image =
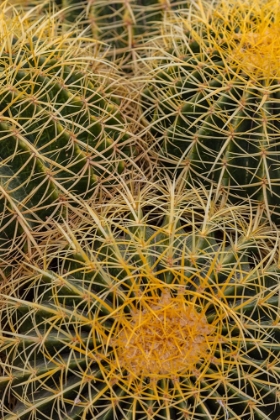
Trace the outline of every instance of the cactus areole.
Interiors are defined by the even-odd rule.
[[[147,61],[149,69],[149,81],[142,97],[144,115],[158,139],[158,147],[164,163],[173,170],[185,171],[187,180],[199,179],[204,183],[214,183],[236,200],[249,197],[262,205],[269,211],[279,213],[280,195],[280,48],[279,40],[280,28],[279,0],[232,1],[220,0],[211,5],[206,2],[199,2],[189,11],[180,15],[174,23],[166,24],[165,47],[158,41],[158,54],[153,42],[153,56]]]

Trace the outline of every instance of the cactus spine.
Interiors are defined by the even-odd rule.
[[[69,209],[68,218],[60,228],[52,228],[41,245],[45,255],[41,258],[37,249],[33,249],[33,263],[22,261],[21,275],[13,283],[13,292],[3,296],[1,304],[3,374],[0,380],[2,399],[1,415],[5,420],[38,419],[96,419],[123,418],[133,420],[141,418],[162,419],[246,419],[277,420],[279,403],[280,357],[279,308],[279,240],[277,234],[257,219],[246,221],[251,209],[244,207],[218,206],[199,190],[183,192],[169,182],[169,192],[160,187],[161,199],[147,185],[137,194],[123,191],[108,205],[97,208],[88,202],[84,207]]]

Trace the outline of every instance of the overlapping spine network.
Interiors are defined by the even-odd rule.
[[[113,45],[120,53],[130,51],[128,58],[132,58],[131,53],[144,43],[147,39],[158,33],[160,24],[166,13],[172,10],[178,10],[189,5],[189,0],[125,0],[108,2],[105,0],[98,0],[93,3],[88,2],[86,15],[92,29],[92,33],[100,39]]]
[[[70,420],[115,419],[162,419],[169,420],[180,419],[277,420],[279,413],[280,350],[279,313],[279,239],[277,233],[256,217],[250,217],[250,208],[216,204],[210,194],[197,190],[182,191],[180,186],[167,182],[168,187],[146,185],[140,190],[121,187],[119,195],[106,206],[88,202],[83,207],[70,209],[63,225],[54,224],[39,248],[34,249],[32,262],[23,260],[19,276],[9,282],[11,291],[2,297],[1,306],[2,329],[1,342],[2,375],[0,379],[1,401],[1,418],[8,420],[35,419]]]
[[[280,211],[280,69],[280,0],[156,0],[92,0],[76,2],[72,0],[10,0],[16,7],[5,1],[0,4],[0,416],[2,420],[279,420],[280,394],[280,230],[271,221],[279,221]]]
[[[74,23],[79,24],[81,29],[86,31],[87,34],[105,43],[111,51],[110,57],[121,64],[123,68],[130,68],[129,62],[137,59],[139,55],[144,54],[143,45],[146,40],[154,35],[158,34],[159,26],[165,15],[172,10],[177,10],[189,6],[190,0],[115,0],[111,1],[105,0],[47,0],[43,1],[33,0],[10,0],[13,4],[27,8],[31,6],[37,5],[39,10],[51,10],[62,11],[59,15],[61,21],[65,27]]]
[[[1,240],[14,237],[15,232],[26,234],[41,220],[52,216],[59,210],[66,195],[79,196],[84,198],[93,194],[99,182],[110,183],[118,172],[122,172],[132,153],[135,143],[130,134],[128,120],[123,111],[124,98],[121,78],[115,65],[106,61],[100,51],[98,45],[72,31],[60,33],[55,15],[44,16],[34,22],[31,11],[19,15],[16,10],[4,3],[0,8],[0,133],[0,188]]]
[[[162,163],[174,171],[184,171],[186,179],[193,183],[198,179],[202,182],[209,184],[213,183],[222,191],[226,191],[234,201],[250,198],[255,202],[266,207],[268,215],[272,212],[276,212],[275,220],[279,220],[280,184],[280,105],[279,88],[280,72],[279,68],[280,50],[279,38],[280,32],[280,2],[276,0],[222,0],[211,2],[204,0],[192,3],[191,7],[165,23],[161,38],[151,41],[149,59],[143,60],[143,76],[146,81],[146,89],[142,97],[142,109],[148,128],[153,130],[157,139],[156,153],[161,153]]]

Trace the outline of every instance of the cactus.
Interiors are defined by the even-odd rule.
[[[85,202],[83,207],[69,209],[64,225],[55,224],[46,234],[39,247],[33,249],[32,261],[23,259],[17,277],[13,276],[11,291],[2,296],[0,315],[2,328],[1,343],[2,375],[0,379],[1,415],[4,420],[83,419],[181,419],[274,420],[278,419],[280,370],[279,291],[279,239],[276,231],[250,216],[250,207],[221,205],[199,190],[182,190],[181,186],[166,180],[167,187],[146,185],[139,190],[127,187],[106,206]]]
[[[143,64],[142,84],[144,84],[142,99],[143,116],[146,122],[147,128],[152,130],[156,138],[156,153],[161,155],[163,165],[168,167],[171,171],[183,171],[187,180],[193,183],[197,179],[207,184],[214,184],[231,197],[234,202],[249,198],[253,201],[266,208],[268,216],[270,212],[275,212],[274,220],[279,220],[280,186],[280,124],[279,67],[280,49],[278,41],[279,35],[279,0],[230,1],[220,0],[212,3],[200,1],[187,12],[183,12],[169,23],[165,21],[164,38],[153,40],[149,57]]]
[[[87,21],[89,22],[93,35],[99,39],[113,46],[118,53],[118,57],[123,60],[123,68],[130,59],[137,59],[139,53],[141,56],[141,48],[138,52],[137,48],[143,45],[145,40],[149,39],[154,35],[158,34],[159,24],[166,12],[186,7],[189,5],[189,0],[125,0],[109,2],[105,0],[100,0],[93,2],[89,1],[86,11]],[[142,55],[146,53],[144,48]]]
[[[0,183],[1,241],[14,237],[16,231],[26,234],[41,221],[53,216],[62,206],[65,197],[86,197],[94,193],[97,186],[105,183],[109,184],[119,172],[123,171],[133,152],[135,141],[129,130],[129,117],[125,115],[124,86],[115,65],[105,60],[98,47],[89,40],[78,35],[72,37],[73,31],[60,34],[56,25],[56,17],[52,15],[33,21],[31,10],[24,15],[17,14],[13,8],[4,3],[0,10],[0,36],[1,42],[0,61],[0,128],[1,132],[0,147]]]
[[[88,28],[87,34],[105,43],[110,47],[107,56],[118,62],[124,70],[131,70],[131,60],[136,61],[138,57],[145,54],[143,47],[144,41],[154,35],[158,34],[159,24],[165,14],[170,11],[188,7],[190,0],[116,0],[112,1],[104,0],[47,0],[43,3],[45,11],[52,10],[58,10],[63,11],[59,15],[64,27],[69,27],[74,22],[80,25],[80,31]],[[28,7],[35,5],[39,5],[38,0],[10,0],[13,4]]]

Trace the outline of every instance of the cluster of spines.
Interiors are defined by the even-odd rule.
[[[78,35],[73,36],[73,31],[63,33],[56,27],[58,19],[46,17],[31,25],[29,13],[22,16],[13,15],[5,23],[5,17],[9,15],[10,7],[3,5],[1,36],[2,40],[0,56],[1,72],[0,102],[1,158],[1,229],[3,242],[12,238],[19,232],[25,236],[32,235],[31,231],[44,221],[62,211],[64,200],[90,196],[98,189],[98,185],[109,184],[126,168],[135,148],[135,142],[129,127],[131,118],[125,115],[125,87],[115,65],[106,61],[98,47],[88,39]]]
[[[276,420],[279,401],[279,276],[278,233],[247,205],[239,206],[221,205],[204,191],[169,182],[165,171],[164,181],[157,185],[151,177],[143,188],[143,174],[139,171],[134,181],[128,172],[117,180],[124,182],[111,189],[105,201],[96,195],[96,179],[90,188],[74,190],[72,180],[63,176],[63,159],[59,164],[59,190],[65,191],[64,211],[56,215],[56,221],[50,216],[43,232],[28,226],[27,235],[31,235],[28,256],[21,251],[17,265],[0,260],[0,273],[5,280],[0,309],[3,330],[0,338],[3,375],[0,379],[1,408],[4,419],[33,418],[71,419],[116,418],[136,420],[140,418],[189,419],[247,419]],[[172,66],[162,60],[159,87],[171,89],[171,101],[158,105],[167,115],[166,119],[149,121],[148,128],[161,133],[169,143],[177,127],[183,126],[190,110],[180,108],[178,93],[186,96],[187,89],[196,89],[195,80],[197,75],[203,79],[210,72],[198,62],[191,63],[191,70],[180,52]],[[115,101],[105,106],[100,89],[96,104],[113,117],[105,122],[114,139],[116,125],[122,120]],[[72,108],[80,105],[80,93],[70,98],[61,94],[61,102],[66,100],[65,118],[84,124],[84,119],[76,120]],[[197,53],[200,48],[198,40],[177,35],[173,43],[186,40],[187,52]],[[39,207],[34,205],[34,212],[27,201],[24,223],[37,220]],[[193,69],[198,66],[195,79],[182,84],[180,79]],[[57,197],[50,196],[50,203],[40,201],[43,212],[55,205]],[[83,160],[81,151],[75,155],[75,145],[73,169]],[[174,165],[173,148],[162,160]],[[71,65],[67,56],[64,76],[71,77]],[[198,100],[197,111],[204,111],[203,94]],[[59,64],[54,60],[48,63],[55,73]],[[127,34],[123,31],[117,41],[125,43]],[[192,183],[198,174],[196,168],[189,179]],[[26,161],[22,152],[12,158]],[[80,76],[74,81],[81,92]],[[212,54],[210,45],[205,45],[206,54]],[[175,99],[176,113],[169,112]],[[6,98],[14,99],[14,92],[8,92]],[[27,174],[25,185],[29,185],[32,178]],[[110,166],[111,158],[109,154],[104,161]],[[150,91],[145,93],[150,102],[152,96]],[[122,125],[117,133],[127,132]],[[182,358],[182,353],[188,353],[189,359]],[[196,114],[193,126],[200,121]],[[131,141],[124,137],[129,149]],[[171,72],[164,71],[166,64]],[[11,240],[11,248],[17,243]],[[219,109],[219,120],[223,110]]]
[[[249,198],[255,203],[266,208],[268,219],[273,212],[273,221],[279,220],[280,175],[279,170],[279,99],[278,64],[280,51],[275,40],[278,18],[277,12],[270,2],[259,7],[257,1],[250,8],[247,2],[228,5],[222,0],[219,4],[224,13],[220,13],[216,5],[208,8],[206,3],[198,10],[188,11],[166,23],[163,37],[153,41],[149,59],[143,60],[142,81],[147,87],[142,96],[142,110],[147,123],[147,129],[155,133],[156,143],[155,151],[162,156],[162,163],[174,172],[183,171],[187,182],[194,183],[198,180],[214,185],[236,202]],[[268,72],[266,58],[271,65]]]
[[[78,419],[116,415],[135,420],[140,416],[157,417],[164,413],[167,418],[197,418],[198,413],[208,419],[210,415],[246,418],[276,419],[277,395],[279,369],[275,361],[279,355],[278,307],[279,281],[277,234],[257,217],[252,219],[249,207],[219,206],[206,191],[191,190],[182,192],[181,186],[170,181],[167,187],[145,184],[139,193],[123,183],[119,194],[104,206],[88,201],[78,208],[69,206],[68,217],[59,226],[56,222],[38,248],[33,248],[33,262],[22,260],[20,281],[11,283],[15,286],[3,298],[5,305],[1,313],[3,323],[2,346],[4,354],[3,373],[0,383],[4,405],[2,415],[9,419],[25,416]],[[19,399],[14,407],[9,406],[8,395]],[[182,364],[183,350],[191,356]],[[137,361],[129,356],[133,353],[137,356]]]
[[[158,34],[159,26],[165,15],[172,11],[176,11],[189,6],[189,0],[120,0],[109,2],[106,0],[82,0],[78,1],[68,0],[47,0],[43,3],[33,0],[28,1],[22,0],[9,0],[16,6],[29,10],[31,6],[37,6],[38,15],[43,12],[54,11],[57,13],[62,27],[67,30],[75,23],[79,27],[81,32],[85,33],[89,36],[104,43],[105,49],[109,50],[108,56],[119,65],[122,69],[131,70],[131,68],[136,66],[135,62],[141,54],[142,48],[145,41],[153,36]]]

